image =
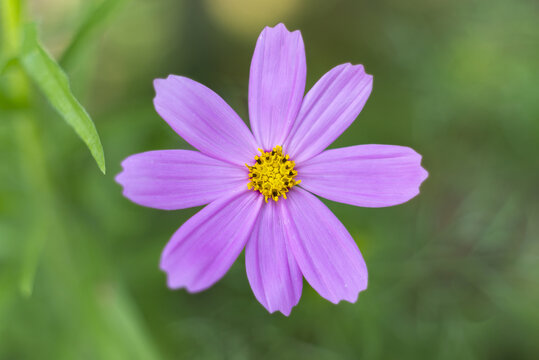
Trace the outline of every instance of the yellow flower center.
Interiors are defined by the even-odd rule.
[[[249,170],[249,182],[247,185],[248,189],[258,191],[265,196],[266,204],[271,197],[276,203],[281,195],[286,200],[286,193],[295,185],[299,184],[302,180],[296,180],[297,172],[294,168],[296,162],[289,160],[289,155],[283,155],[282,148],[280,145],[274,147],[272,151],[266,152],[261,149],[257,149],[261,152],[261,156],[255,156],[255,164],[251,166],[247,164],[246,165]]]

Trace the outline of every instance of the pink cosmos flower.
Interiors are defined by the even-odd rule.
[[[122,161],[123,171],[115,180],[123,186],[123,196],[140,205],[167,210],[181,209],[208,204],[178,229],[164,249],[159,267],[167,274],[168,286],[173,289],[186,288],[190,293],[205,290],[222,278],[245,247],[247,277],[257,299],[269,312],[280,311],[287,316],[300,299],[304,277],[321,296],[334,303],[344,300],[355,303],[359,292],[367,288],[367,268],[358,247],[344,226],[315,195],[331,200],[363,207],[382,207],[400,204],[416,196],[428,173],[420,166],[421,156],[409,147],[385,145],[364,145],[325,150],[358,116],[372,90],[372,76],[365,73],[362,65],[342,64],[327,72],[305,96],[306,64],[303,40],[299,31],[289,32],[282,23],[273,28],[265,27],[258,39],[251,64],[248,96],[251,131],[224,100],[206,86],[184,77],[171,75],[154,81],[156,93],[154,104],[158,113],[180,136],[200,151],[180,150],[152,151],[133,155]]]

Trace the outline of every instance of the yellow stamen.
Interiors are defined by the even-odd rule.
[[[286,193],[295,185],[299,184],[302,180],[296,180],[297,172],[294,168],[296,162],[289,160],[289,155],[283,155],[282,148],[280,145],[274,147],[272,151],[266,152],[261,149],[257,149],[261,152],[261,156],[255,156],[255,164],[251,166],[247,164],[246,165],[249,170],[249,182],[247,186],[249,190],[259,191],[264,196],[267,204],[269,198],[277,202],[280,196],[286,199]]]

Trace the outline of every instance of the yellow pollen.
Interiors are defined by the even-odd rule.
[[[261,156],[255,156],[255,164],[251,166],[247,164],[245,164],[249,170],[249,182],[247,185],[248,189],[260,192],[265,198],[266,204],[271,197],[276,203],[281,195],[286,200],[286,193],[295,185],[299,184],[302,180],[296,180],[297,172],[294,168],[296,162],[289,160],[289,155],[283,155],[282,148],[280,145],[274,147],[272,151],[266,152],[261,149],[257,149],[261,152]]]

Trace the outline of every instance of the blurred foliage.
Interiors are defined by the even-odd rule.
[[[538,198],[539,91],[538,5],[534,0],[414,1],[299,0],[255,7],[252,1],[29,0],[27,6],[4,11],[13,0],[1,0],[0,114],[0,359],[431,359],[535,359],[539,350],[539,205]],[[113,180],[122,159],[131,154],[154,149],[189,148],[154,112],[152,79],[172,73],[188,76],[216,90],[246,120],[249,65],[258,31],[283,19],[289,29],[301,29],[306,45],[309,87],[332,66],[346,62],[362,63],[375,78],[373,92],[361,116],[332,147],[369,143],[409,145],[424,155],[424,166],[431,172],[418,198],[398,207],[374,209],[328,204],[357,240],[369,268],[369,288],[356,303],[334,305],[320,298],[308,285],[292,316],[271,315],[254,299],[247,281],[242,256],[219,284],[200,294],[168,290],[158,264],[161,251],[173,231],[199,209],[165,212],[136,206],[121,196],[121,189]],[[99,173],[81,143],[30,81],[16,59],[22,22],[36,20],[43,44],[65,68],[75,96],[84,104],[99,130],[109,166],[106,177]]]

